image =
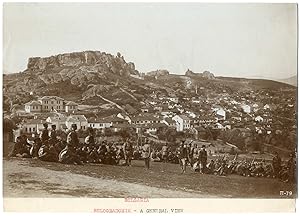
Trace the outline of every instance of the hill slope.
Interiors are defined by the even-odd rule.
[[[203,89],[217,94],[225,91],[229,93],[265,89],[277,90],[282,89],[296,90],[293,86],[270,80],[249,79],[222,77],[215,77],[211,72],[198,73],[194,73],[190,71],[184,75],[175,75],[170,73],[166,70],[159,70],[149,73],[143,78],[135,68],[134,63],[125,61],[124,57],[118,52],[116,56],[98,51],[84,51],[82,52],[61,54],[44,58],[37,57],[29,58],[28,62],[27,69],[20,73],[4,75],[3,89],[4,97],[4,107],[7,111],[8,104],[23,104],[31,100],[36,96],[49,95],[55,95],[83,104],[100,105],[109,101],[123,107],[130,105],[136,108],[141,107],[141,102],[153,92],[159,93],[165,95],[176,93],[177,96],[183,96],[191,95],[195,88]],[[34,96],[31,96],[31,91]]]

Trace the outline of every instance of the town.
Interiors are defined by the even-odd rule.
[[[213,93],[200,96],[184,97],[179,97],[174,94],[164,94],[153,92],[142,102],[139,110],[131,107],[109,116],[98,116],[97,111],[81,108],[86,106],[69,101],[57,96],[36,96],[36,100],[25,103],[22,109],[14,112],[10,129],[6,127],[4,129],[7,133],[7,139],[13,140],[22,134],[30,135],[39,134],[43,128],[43,123],[47,122],[50,125],[55,125],[60,135],[65,137],[72,124],[76,124],[79,135],[83,140],[88,128],[93,128],[97,138],[119,135],[136,136],[137,143],[143,137],[149,137],[155,141],[175,142],[177,138],[188,138],[205,141],[210,140],[220,140],[231,147],[228,151],[232,151],[232,146],[235,150],[244,152],[253,151],[267,151],[271,147],[283,148],[290,151],[294,151],[296,144],[296,117],[295,98],[292,93],[288,91],[278,94],[269,90],[251,91],[247,93],[240,93],[228,94],[225,90],[217,95]],[[224,151],[224,148],[220,149],[213,148],[213,151]],[[199,88],[200,93],[204,88]]]

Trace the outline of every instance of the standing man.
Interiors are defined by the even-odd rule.
[[[279,173],[281,168],[281,158],[279,156],[278,152],[275,152],[275,156],[273,158],[272,163],[274,171],[275,177],[277,178],[279,177]]]
[[[150,167],[150,156],[151,150],[150,145],[147,141],[143,146],[142,151],[142,155],[145,161],[145,166],[148,170]]]
[[[179,156],[178,154],[179,161],[182,171],[181,173],[185,173],[186,171],[186,164],[188,157],[188,152],[187,147],[184,143],[184,141],[182,141],[181,146],[179,148]]]
[[[200,168],[200,173],[203,174],[206,172],[207,156],[207,152],[205,148],[205,145],[202,145],[202,147],[199,152],[199,156]]]
[[[167,163],[165,162],[167,162],[168,150],[167,144],[165,143],[162,147],[162,156],[163,162]]]
[[[193,169],[193,167],[195,163],[198,158],[197,153],[197,144],[190,144],[189,156],[189,160],[191,167],[192,171]]]
[[[42,144],[44,144],[48,141],[49,137],[48,124],[46,123],[43,124],[44,128],[44,130],[43,128],[41,135],[40,133],[40,138],[42,142]]]
[[[56,125],[53,125],[51,126],[50,137],[52,144],[55,144],[57,140]]]
[[[131,166],[131,162],[133,149],[132,145],[127,139],[123,145],[123,148],[125,161],[125,165],[130,166]]]

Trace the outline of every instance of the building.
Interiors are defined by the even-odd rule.
[[[102,118],[92,118],[92,117],[88,119],[88,127],[94,128],[96,129],[100,129],[109,128],[115,126],[117,128],[116,126],[119,125],[128,125],[128,121],[124,119],[114,116],[108,116],[110,117]]]
[[[251,111],[251,107],[249,105],[243,104],[242,106],[241,104],[241,109],[242,107],[243,112],[248,113],[252,112]]]
[[[29,113],[40,112],[42,111],[42,106],[40,101],[32,101],[25,104],[25,112]]]
[[[161,119],[156,117],[152,115],[139,115],[137,116],[133,116],[131,119],[131,123],[137,125],[145,125],[151,123],[161,123],[162,120]]]
[[[110,121],[106,120],[102,118],[92,118],[92,117],[88,119],[88,127],[95,128],[95,129],[99,129],[110,128],[112,126]]]
[[[66,127],[69,129],[71,129],[72,124],[76,124],[77,126],[77,130],[81,129],[82,130],[86,130],[88,126],[88,122],[85,116],[83,115],[71,115],[67,117],[66,122]]]
[[[174,120],[176,123],[176,130],[179,131],[183,131],[189,129],[191,126],[191,119],[185,115],[176,115],[171,119]]]
[[[220,108],[221,109],[216,110],[215,114],[217,119],[220,120],[225,120],[226,118],[226,111],[224,109]]]
[[[258,122],[263,122],[264,119],[260,116],[256,116],[258,117],[255,117],[255,121]]]
[[[24,133],[37,133],[39,134],[43,129],[44,128],[43,125],[45,122],[44,120],[36,119],[29,119],[19,125],[21,126],[21,132]]]
[[[66,130],[67,128],[66,123],[67,117],[66,117],[62,115],[57,115],[55,116],[50,116],[46,119],[46,122],[50,123],[48,124],[50,125],[56,125],[56,129],[59,130]]]
[[[164,128],[168,126],[162,123],[152,123],[150,124],[145,125],[145,132],[148,133],[156,133],[160,128]]]
[[[52,111],[63,112],[65,111],[64,106],[64,99],[56,96],[44,96],[38,99],[40,100],[38,100],[41,104],[42,108],[41,109],[42,112],[48,112]]]
[[[70,113],[72,113],[78,110],[78,104],[74,102],[70,101],[69,101],[65,103],[65,112]]]
[[[70,113],[78,110],[78,104],[77,104],[74,102],[70,101],[66,101],[62,98],[55,96],[43,96],[36,101],[32,101],[25,104],[25,112],[30,113],[50,112],[70,112]]]
[[[176,129],[176,121],[171,118],[166,118],[163,120],[163,124],[164,122],[167,126],[171,127],[175,127]]]

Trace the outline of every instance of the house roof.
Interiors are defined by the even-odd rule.
[[[121,122],[127,122],[127,121],[121,118],[114,116],[108,116],[110,117],[100,118],[94,118],[92,117],[88,119],[88,122],[91,123],[106,123]]]
[[[29,119],[25,121],[24,124],[42,124],[47,123],[43,120],[39,119]]]
[[[176,123],[176,121],[170,118],[165,118],[165,120],[168,124],[172,124]]]
[[[71,115],[67,117],[66,121],[71,122],[79,122],[77,121],[82,122],[86,122],[87,120],[85,116],[83,115]]]
[[[130,119],[133,121],[146,121],[144,120],[152,121],[150,120],[156,121],[161,119],[155,117],[152,115],[140,115],[138,116],[134,116]]]
[[[50,116],[47,118],[49,118],[51,122],[65,122],[67,119],[67,117],[63,116]]]
[[[154,128],[167,127],[167,125],[163,123],[149,123],[151,124],[147,124],[146,123],[145,128]]]
[[[91,117],[88,119],[88,123],[110,123],[109,120],[105,120],[104,118],[97,118]]]
[[[37,106],[42,104],[38,101],[31,101],[25,104],[26,105],[33,106]]]
[[[117,125],[113,125],[112,128],[133,128],[134,126],[135,125],[125,124],[115,124]]]
[[[184,120],[190,120],[190,118],[185,115],[180,115],[178,116]]]
[[[113,122],[122,122],[127,121],[123,119],[116,116],[110,116],[103,119],[106,121]]]
[[[64,101],[64,99],[57,96],[44,96],[38,99],[41,100],[50,100],[51,99],[60,100]]]
[[[68,103],[67,101],[65,105],[68,106],[78,106],[78,104],[72,101],[68,101]]]

